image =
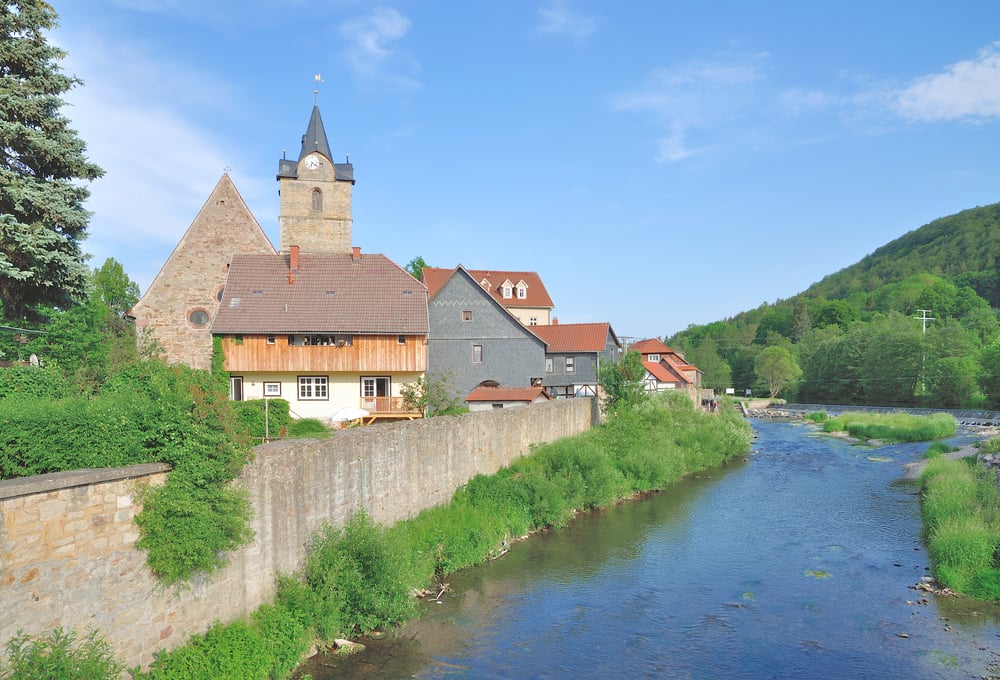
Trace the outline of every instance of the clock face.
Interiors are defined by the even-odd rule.
[[[309,169],[317,169],[320,165],[320,161],[318,157],[314,155],[311,155],[306,158],[304,162],[305,166]]]

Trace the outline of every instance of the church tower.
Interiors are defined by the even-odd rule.
[[[301,150],[297,161],[284,158],[280,159],[278,175],[280,201],[279,224],[281,253],[289,253],[292,245],[298,245],[302,253],[352,253],[352,190],[354,183],[353,166],[349,163],[334,163],[318,107],[315,103],[308,126],[302,138]]]

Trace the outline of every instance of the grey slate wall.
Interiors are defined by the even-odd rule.
[[[463,398],[484,380],[495,380],[503,387],[529,387],[533,378],[543,378],[545,374],[545,344],[509,314],[460,269],[429,302],[428,376],[431,380],[444,379],[458,398]],[[483,363],[473,363],[473,345],[483,345]],[[472,312],[471,321],[463,321],[463,312]]]

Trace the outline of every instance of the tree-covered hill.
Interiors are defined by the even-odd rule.
[[[734,387],[740,395],[749,387],[756,395],[764,391],[763,362],[758,359],[765,348],[777,346],[786,349],[802,374],[781,395],[803,401],[940,406],[1000,406],[1000,326],[996,309],[1000,308],[1000,203],[968,210],[936,220],[884,245],[857,263],[827,277],[791,298],[764,305],[726,320],[691,327],[667,339],[667,343],[686,352],[687,358],[704,371],[706,385],[718,389]]]
[[[933,274],[947,278],[960,285],[969,285],[995,308],[1000,307],[1000,289],[997,284],[997,266],[1000,259],[1000,203],[969,209],[947,217],[940,218],[884,245],[857,263],[825,278],[804,291],[803,295],[811,297],[824,296],[830,299],[844,298],[859,290],[870,292],[887,283],[897,282],[916,274]]]

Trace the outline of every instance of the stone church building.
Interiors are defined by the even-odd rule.
[[[154,347],[170,363],[183,363],[198,369],[210,369],[212,352],[212,325],[222,300],[233,255],[277,255],[275,249],[227,174],[223,174],[213,191],[147,290],[130,312],[141,344]],[[305,253],[333,253],[348,254],[352,252],[352,206],[353,168],[350,163],[334,163],[318,106],[314,105],[297,161],[285,158],[280,159],[277,176],[280,198],[280,252],[287,254],[295,244]]]

